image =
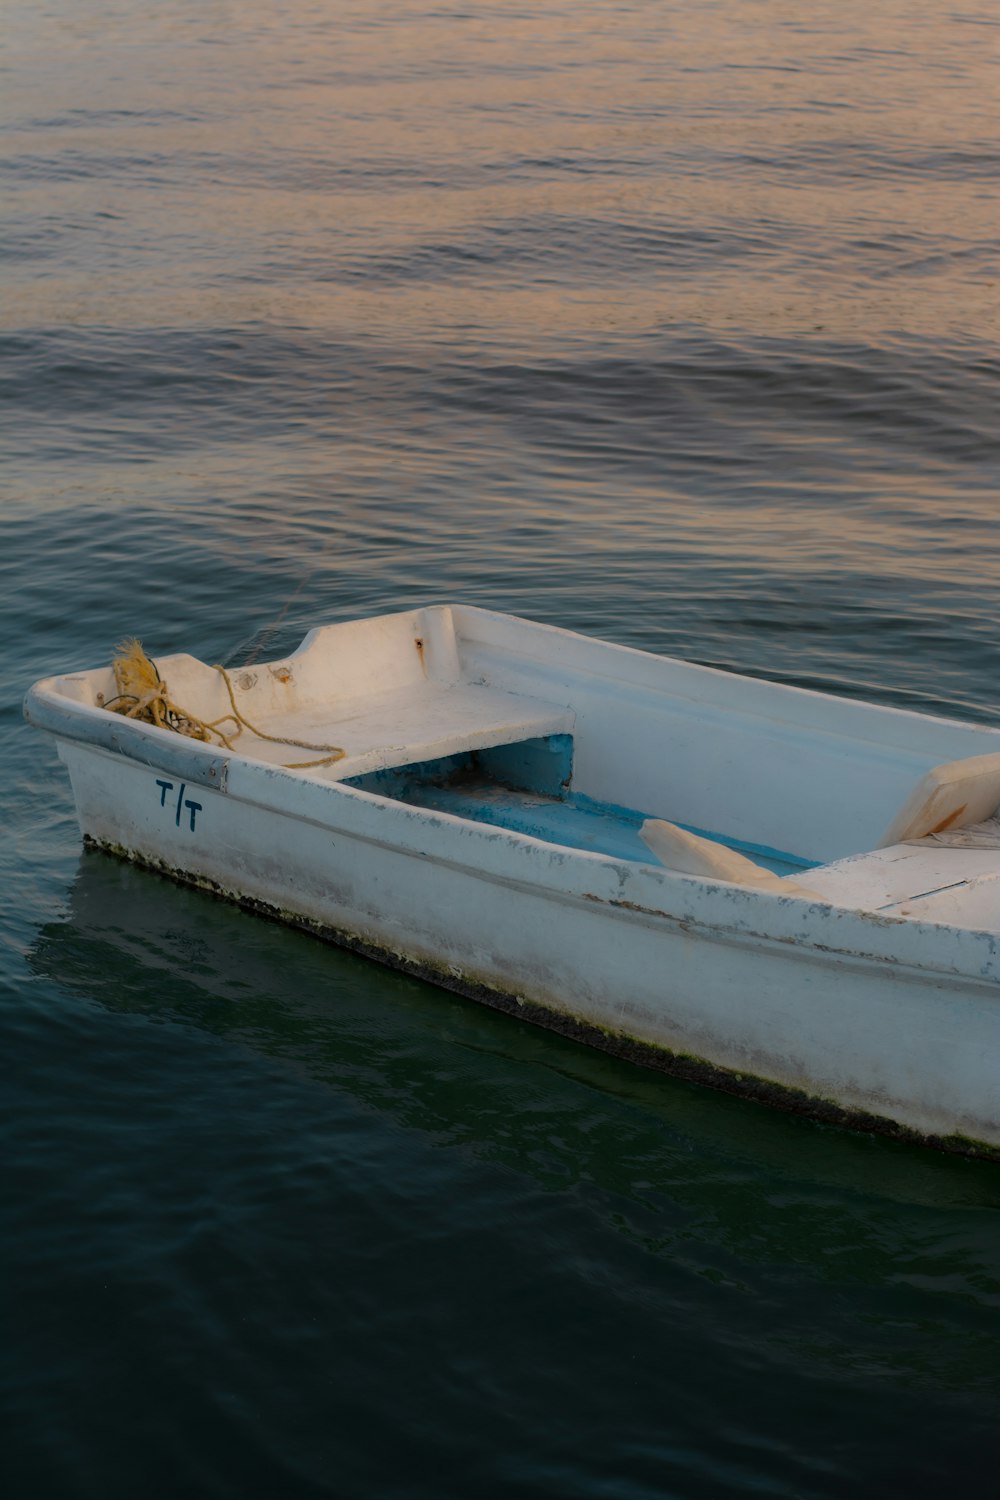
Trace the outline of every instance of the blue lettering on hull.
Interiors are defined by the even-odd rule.
[[[182,813],[186,809],[188,813],[187,827],[190,832],[195,832],[197,814],[204,806],[193,799],[185,798],[186,783],[181,782],[177,795],[175,813],[175,826],[179,828],[182,823]],[[174,790],[174,783],[168,780],[157,778],[156,785],[160,790],[160,808],[166,807],[167,793]]]

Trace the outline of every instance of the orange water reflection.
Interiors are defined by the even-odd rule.
[[[429,339],[524,351],[583,338],[625,339],[675,323],[783,334],[980,336],[997,323],[995,28],[993,8],[975,3],[956,18],[930,3],[660,3],[499,3],[477,10],[329,0],[279,12],[265,0],[181,6],[136,18],[109,0],[100,28],[63,12],[15,8],[10,40],[14,66],[5,104],[17,173],[16,220],[75,222],[77,238],[57,259],[16,261],[4,314],[6,326],[87,323],[126,327],[175,321],[180,301],[191,324],[300,323],[412,345]]]

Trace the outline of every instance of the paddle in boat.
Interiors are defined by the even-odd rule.
[[[445,605],[316,628],[288,658],[227,672],[184,654],[149,660],[136,645],[110,667],[46,678],[28,692],[27,719],[56,736],[86,841],[632,1060],[842,1124],[911,1137],[968,1154],[1000,1154],[1000,730],[851,701],[664,658],[478,608]]]

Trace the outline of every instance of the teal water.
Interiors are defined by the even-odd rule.
[[[996,139],[993,7],[742,0],[440,4],[379,0],[242,1],[11,0],[4,10],[0,352],[3,839],[0,844],[4,1335],[0,1363],[4,1491],[19,1497],[262,1496],[814,1497],[992,1495],[1000,1452],[1000,1176],[993,1167],[829,1129],[639,1071],[80,849],[66,777],[51,746],[20,722],[22,692],[38,675],[103,663],[122,634],[215,661],[289,649],[311,624],[442,599],[470,600],[650,649],[883,702],[1000,723]]]

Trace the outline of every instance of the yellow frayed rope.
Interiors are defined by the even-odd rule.
[[[228,671],[219,664],[212,669],[219,672],[226,686],[233,712],[208,723],[173,702],[155,664],[145,653],[139,641],[133,638],[124,641],[117,647],[112,666],[118,691],[114,698],[105,701],[99,693],[97,703],[110,711],[209,743],[217,742],[229,749],[234,749],[232,742],[246,729],[262,740],[306,750],[323,752],[321,759],[285,764],[286,769],[304,769],[335,763],[347,754],[340,746],[316,745],[300,740],[268,734],[251,724],[239,710]],[[236,726],[226,735],[220,726],[231,723]]]

